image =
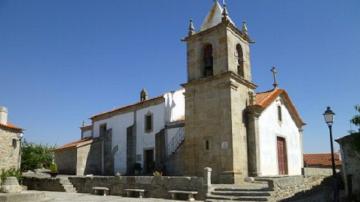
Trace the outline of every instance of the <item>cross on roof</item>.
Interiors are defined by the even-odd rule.
[[[275,66],[273,66],[271,70],[269,71],[271,71],[273,75],[274,82],[273,85],[275,89],[276,87],[277,89],[278,85],[276,77],[277,72],[278,73]]]

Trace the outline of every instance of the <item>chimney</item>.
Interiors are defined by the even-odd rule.
[[[0,106],[0,124],[6,125],[8,121],[8,112],[6,107]]]

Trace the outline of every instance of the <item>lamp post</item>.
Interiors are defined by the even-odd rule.
[[[332,129],[332,125],[334,120],[334,117],[335,113],[331,110],[329,106],[328,106],[326,110],[323,115],[326,123],[327,124],[329,129],[330,137],[331,152],[332,168],[333,176],[335,176],[336,175],[335,164],[334,156],[333,145]]]

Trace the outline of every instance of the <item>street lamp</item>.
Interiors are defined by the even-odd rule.
[[[335,165],[334,155],[333,146],[332,127],[335,113],[331,110],[329,106],[328,106],[326,110],[323,115],[326,123],[327,124],[329,128],[330,138],[331,151],[332,167],[333,176],[337,175],[336,174]]]

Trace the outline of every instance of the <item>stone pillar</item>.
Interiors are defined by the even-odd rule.
[[[211,178],[212,168],[208,167],[205,167],[204,170],[204,185],[205,193],[209,193],[211,185]]]
[[[20,186],[16,177],[7,177],[3,183],[2,188],[1,186],[1,191],[5,193],[18,193],[22,191],[22,187]]]
[[[253,177],[261,175],[260,172],[260,162],[259,141],[259,126],[258,121],[260,113],[259,113],[254,110],[249,110],[247,113],[248,120],[247,125],[247,131],[248,151],[248,162],[249,176],[253,176]]]

